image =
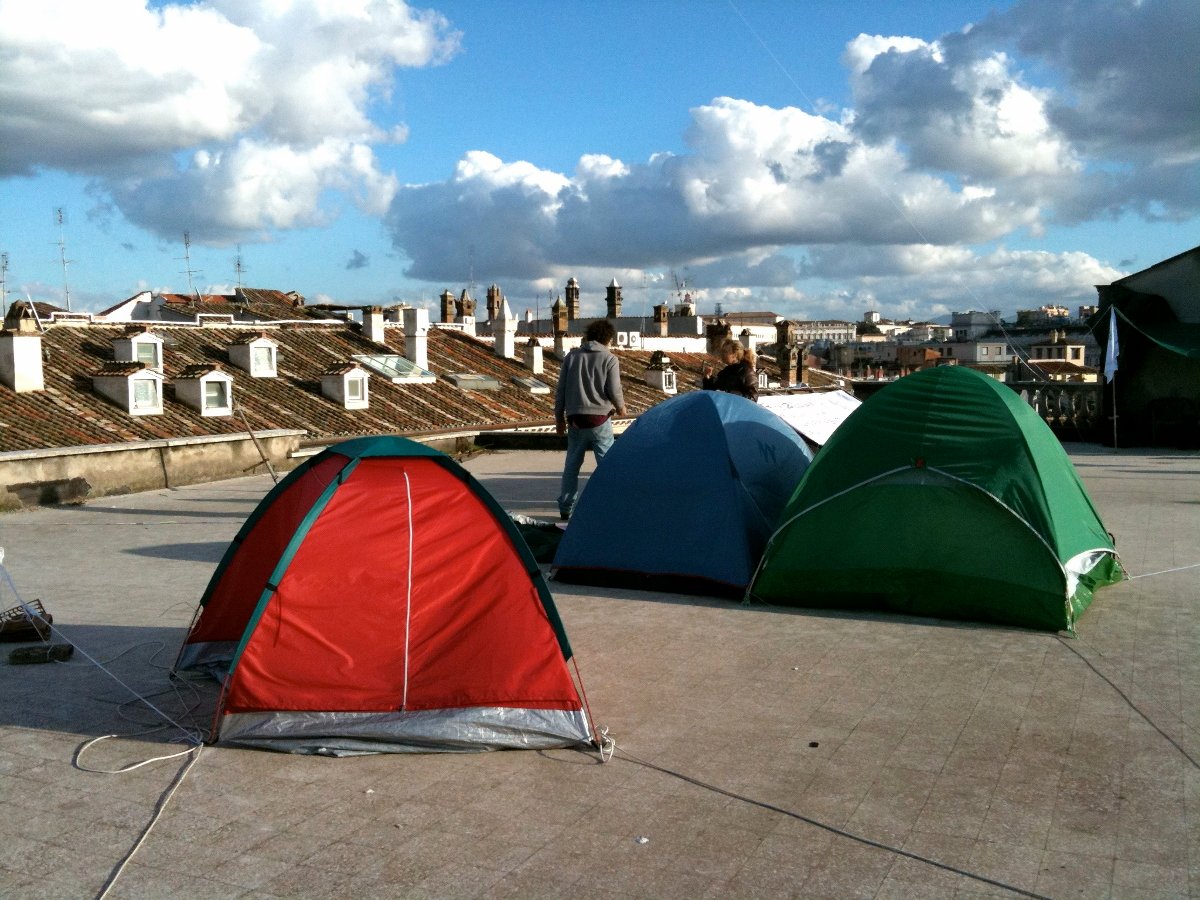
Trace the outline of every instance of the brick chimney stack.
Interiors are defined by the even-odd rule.
[[[607,307],[606,318],[619,318],[621,314],[621,306],[622,302],[620,285],[613,279],[606,289],[606,305]]]
[[[500,314],[501,305],[504,301],[503,296],[497,284],[493,283],[487,290],[486,299],[486,305],[488,320],[493,322]]]
[[[668,304],[659,304],[654,307],[653,312],[653,318],[658,337],[664,337],[668,336],[669,330],[669,318],[670,308]]]

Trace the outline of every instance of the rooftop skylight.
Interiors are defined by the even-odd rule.
[[[551,392],[549,386],[537,379],[529,376],[512,376],[512,380],[519,388],[532,394],[539,395],[548,394]]]
[[[364,367],[394,383],[413,384],[433,384],[437,379],[433,373],[419,367],[402,355],[356,355],[352,358]]]
[[[501,383],[494,377],[471,373],[453,373],[445,375],[446,380],[463,390],[501,390]]]

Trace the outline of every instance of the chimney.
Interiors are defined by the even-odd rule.
[[[377,305],[364,308],[362,314],[362,335],[367,339],[380,344],[385,344],[383,308]]]
[[[553,331],[556,337],[560,334],[565,334],[568,328],[569,316],[569,311],[563,304],[562,298],[557,298],[552,307],[551,314]]]
[[[469,317],[473,322],[475,315],[476,301],[470,297],[468,292],[465,288],[456,304],[457,320],[462,321]]]
[[[0,381],[17,393],[23,393],[44,390],[44,381],[41,334],[37,331],[26,331],[25,321],[30,321],[30,326],[36,327],[32,321],[23,319],[20,324],[20,332],[6,331],[0,332]]]
[[[654,307],[653,312],[654,316],[653,320],[659,337],[664,337],[668,336],[669,330],[669,318],[670,310],[668,304],[659,304]]]
[[[717,321],[706,324],[706,352],[716,354],[723,341],[731,337],[731,326],[726,322],[718,319]]]
[[[448,289],[440,295],[441,309],[441,317],[440,321],[447,324],[455,322],[456,318],[456,307],[453,294]]]
[[[752,352],[756,350],[756,341],[753,334],[750,332],[749,328],[744,328],[739,337],[739,341],[745,349]]]
[[[488,320],[494,322],[499,315],[501,304],[505,301],[497,284],[493,283],[487,290],[486,297],[486,305]]]
[[[669,395],[677,394],[677,373],[671,360],[663,351],[659,350],[653,353],[643,378],[645,383]]]
[[[530,369],[532,374],[543,374],[544,370],[543,353],[542,347],[535,337],[530,337],[523,354],[525,366]]]
[[[614,278],[606,289],[606,303],[607,307],[606,318],[618,318],[621,314],[621,288]]]
[[[496,317],[492,323],[492,332],[495,342],[494,349],[497,356],[506,359],[516,358],[515,341],[518,322],[505,298],[501,298],[500,305]]]
[[[565,294],[566,302],[566,311],[567,321],[573,321],[579,318],[580,312],[580,290],[578,281],[572,276],[567,282]]]
[[[418,367],[422,369],[428,370],[428,343],[429,321],[428,311],[423,308],[406,308],[402,310],[405,357]]]
[[[791,346],[795,343],[795,327],[793,323],[787,320],[783,320],[776,323],[776,342],[779,347],[784,348]]]
[[[787,386],[798,386],[801,382],[798,369],[799,350],[793,345],[779,350],[778,357],[782,383]]]

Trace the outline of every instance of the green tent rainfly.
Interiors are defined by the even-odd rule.
[[[957,365],[918,371],[894,383],[856,410],[837,430],[805,474],[786,507],[748,591],[748,599],[773,604],[823,608],[880,609],[914,615],[993,622],[1042,629],[1072,631],[1077,618],[1091,602],[1094,588],[1124,578],[1113,544],[1061,444],[1040,417],[1006,385]]]

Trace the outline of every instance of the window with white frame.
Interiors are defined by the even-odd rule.
[[[266,375],[273,374],[276,368],[275,353],[275,347],[268,345],[262,345],[251,348],[251,375]]]
[[[160,347],[156,342],[150,341],[138,341],[134,343],[135,351],[136,361],[149,367],[157,369],[161,368]]]
[[[204,383],[204,408],[208,410],[229,408],[229,398],[228,383],[222,380],[211,380]]]
[[[365,378],[361,376],[351,376],[346,379],[346,396],[348,401],[363,401],[365,393]]]
[[[152,378],[133,379],[133,409],[154,409],[160,407],[158,382]]]

